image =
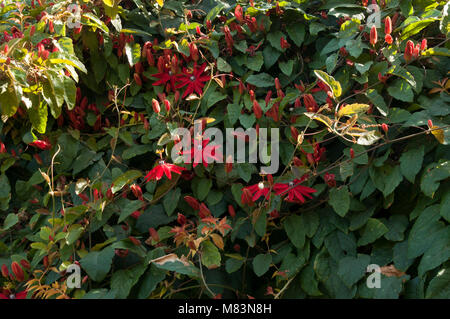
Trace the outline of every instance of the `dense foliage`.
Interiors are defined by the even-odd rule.
[[[25,0],[19,2],[0,0],[0,50],[0,254],[2,298],[230,298],[450,298],[450,156],[449,5],[448,1],[414,0],[357,1],[353,0],[232,1],[118,0],[75,1]],[[170,155],[178,140],[174,133],[177,127],[192,129],[196,122],[203,128],[280,128],[280,167],[276,175],[259,174],[262,163],[207,163],[208,155],[202,155],[197,164],[174,162]],[[81,265],[81,289],[67,287],[70,264]],[[367,265],[379,265],[381,288],[367,287]],[[214,157],[221,158],[213,141],[193,138],[193,147],[209,147]],[[379,26],[367,24],[372,17],[379,17]],[[245,136],[236,134],[236,139],[245,141]]]

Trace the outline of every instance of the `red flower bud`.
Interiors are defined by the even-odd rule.
[[[386,34],[385,37],[385,42],[389,44],[389,45],[393,43],[393,38],[390,34]]]
[[[183,226],[186,222],[187,220],[185,216],[183,214],[179,213],[178,212],[177,221],[178,223]]]
[[[297,141],[299,133],[297,129],[293,126],[290,126],[291,136],[293,139],[296,144],[297,142]]]
[[[429,128],[431,129],[433,126],[432,120],[430,118],[427,123]]]
[[[293,162],[295,166],[300,167],[298,166],[303,166],[303,162],[297,157],[296,156],[293,158]]]
[[[233,219],[236,215],[234,207],[232,205],[228,205],[228,212]]]
[[[8,268],[4,263],[1,268],[1,270],[2,276],[8,279],[9,273]]]
[[[280,40],[280,46],[283,50],[284,49],[290,48],[291,45],[288,43],[284,37],[281,37]]]
[[[414,47],[414,43],[410,40],[408,40],[405,50],[404,57],[406,61],[407,62],[411,61],[413,56]]]
[[[275,78],[275,86],[277,90],[281,90],[281,85],[278,78],[279,77]]]
[[[11,265],[11,268],[17,280],[20,282],[24,280],[24,274],[23,270],[17,262],[13,262]]]
[[[383,131],[386,133],[388,133],[389,128],[387,124],[383,123],[381,126]]]
[[[139,240],[132,236],[129,236],[128,238],[134,245],[139,246],[141,245],[141,242]]]
[[[425,51],[427,48],[427,39],[423,39],[421,43],[420,49],[421,51]]]
[[[159,103],[156,99],[152,99],[152,107],[154,112],[156,113],[160,113],[160,109],[161,111]]]
[[[149,228],[149,233],[153,241],[158,242],[159,242],[160,239],[159,236],[158,232],[153,228]]]
[[[241,200],[242,204],[252,206],[254,205],[254,203],[252,199],[252,195],[250,191],[246,188],[243,188],[242,191]]]
[[[134,212],[130,215],[130,216],[135,219],[138,219],[142,213],[141,211],[136,211]]]
[[[206,217],[211,215],[211,212],[210,211],[204,203],[201,203],[199,209],[199,217],[202,219]]]
[[[237,5],[234,12],[236,20],[240,23],[242,23],[244,21],[243,16],[243,10],[241,6],[239,5]]]
[[[351,159],[354,159],[355,153],[354,155],[354,150],[352,149],[350,149],[350,155]]]
[[[142,86],[142,81],[138,73],[134,73],[134,80],[138,86]]]
[[[189,45],[190,56],[194,62],[198,61],[199,58],[198,49],[195,43],[191,42]]]
[[[200,202],[199,204],[198,200],[191,196],[185,196],[184,199],[189,205],[191,207],[195,210],[198,210],[200,206]]]
[[[376,26],[374,26],[376,25],[372,26],[370,33],[370,44],[374,46],[377,42],[378,38]]]
[[[23,259],[20,261],[20,263],[24,268],[29,269],[30,269],[30,264],[27,260]]]
[[[142,196],[143,196],[142,190],[140,186],[136,184],[132,184],[130,187],[135,197],[141,200],[142,200]]]
[[[211,20],[207,20],[206,23],[207,28],[209,31],[212,30],[212,25]]]
[[[386,34],[391,34],[392,30],[392,22],[390,17],[388,17],[390,16],[386,17],[385,22],[385,34],[388,35]]]
[[[51,20],[49,20],[49,29],[50,33],[54,33],[55,30],[54,29],[53,21]]]
[[[336,185],[335,176],[334,174],[326,173],[325,172],[324,179],[324,180],[329,187],[335,187]]]
[[[259,104],[256,99],[253,102],[253,111],[255,115],[256,118],[259,119],[261,118],[263,114],[262,115],[262,110]]]
[[[165,108],[167,112],[170,112],[171,106],[170,101],[166,99],[164,101]]]

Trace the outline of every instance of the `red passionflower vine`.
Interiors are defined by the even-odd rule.
[[[154,77],[160,79],[152,84],[154,86],[159,86],[163,85],[164,86],[167,84],[170,88],[172,91],[175,87],[177,78],[175,73],[169,68],[165,68],[165,70],[159,73],[151,75]]]
[[[253,202],[254,201],[258,200],[261,196],[264,196],[266,200],[269,197],[270,193],[270,188],[262,181],[257,184],[246,187],[244,187],[243,192],[245,188],[247,190],[251,193],[252,197]]]
[[[177,75],[176,77],[179,84],[175,87],[176,89],[181,88],[187,86],[185,91],[182,97],[183,98],[195,92],[201,96],[203,92],[202,90],[206,82],[210,80],[210,76],[203,74],[206,67],[206,62],[199,67],[195,65],[193,71],[189,72],[185,67],[182,72],[182,73]]]
[[[152,180],[156,180],[157,181],[161,179],[163,175],[166,175],[170,180],[172,177],[172,172],[176,173],[177,174],[181,174],[181,172],[186,169],[184,168],[170,163],[166,163],[162,158],[158,163],[144,178],[145,179],[147,183],[148,182]]]
[[[200,162],[206,167],[208,166],[208,162],[212,162],[208,159],[212,159],[218,161],[222,161],[222,155],[218,148],[220,148],[220,145],[207,145],[210,141],[209,139],[205,139],[199,140],[195,138],[193,140],[193,147],[187,150],[180,153],[182,155],[186,155],[186,154],[190,155],[190,159],[193,164],[194,169]]]
[[[312,188],[306,186],[300,185],[303,180],[298,179],[294,179],[294,181],[287,183],[277,183],[273,186],[276,195],[283,195],[287,194],[287,196],[284,200],[295,203],[305,203],[305,197],[312,198],[310,194],[316,192],[316,190]]]

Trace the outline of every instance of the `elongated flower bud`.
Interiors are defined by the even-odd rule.
[[[189,45],[190,56],[194,62],[198,61],[199,58],[198,49],[196,45],[196,44],[191,42]]]
[[[388,133],[389,128],[387,124],[383,123],[381,127],[382,127],[383,131],[386,133]]]
[[[241,6],[239,5],[237,5],[234,12],[236,20],[240,23],[242,23],[244,21],[243,16],[243,10]]]
[[[374,26],[376,25],[372,26],[370,33],[370,44],[373,46],[377,43],[378,37],[376,26]]]
[[[142,81],[138,73],[134,73],[134,75],[133,76],[135,81],[138,86],[142,86]]]
[[[420,49],[421,51],[425,51],[427,48],[427,39],[423,39],[421,43]]]
[[[167,112],[170,112],[171,106],[170,101],[166,99],[164,101],[165,108]]]
[[[414,48],[414,43],[410,40],[408,40],[405,50],[404,57],[407,63],[408,62],[412,60],[412,59]]]
[[[184,199],[188,204],[191,207],[195,210],[198,210],[200,206],[200,202],[199,204],[198,200],[191,196],[185,196]]]
[[[211,215],[211,213],[207,206],[203,203],[201,203],[199,207],[199,217],[203,219],[204,218]]]
[[[278,78],[275,78],[275,86],[277,90],[281,90],[281,85]]]
[[[160,109],[161,111],[159,103],[156,99],[152,99],[152,107],[154,112],[156,113],[160,113]]]
[[[228,212],[233,219],[236,215],[234,207],[232,205],[228,205]]]
[[[261,118],[263,114],[262,115],[262,110],[259,104],[256,99],[253,102],[253,111],[255,115],[256,118],[259,119]]]
[[[9,273],[8,268],[4,263],[1,268],[1,270],[2,276],[8,279]]]
[[[390,16],[386,17],[385,22],[385,34],[388,35],[386,34],[391,34],[392,30],[392,22],[390,17],[388,17]]]
[[[11,268],[17,280],[20,282],[24,280],[24,273],[22,269],[18,263],[17,262],[13,262],[11,265]]]

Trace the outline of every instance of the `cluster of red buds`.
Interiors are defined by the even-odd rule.
[[[320,162],[321,161],[325,160],[326,147],[320,147],[320,144],[318,143],[314,143],[314,152],[312,153],[308,153],[301,148],[302,153],[305,154],[308,161],[310,165],[314,165]]]
[[[327,172],[327,173],[324,174],[323,178],[326,184],[331,188],[336,187],[336,183],[335,176],[334,174],[331,174]]]
[[[223,29],[227,46],[227,51],[230,56],[232,54],[233,46],[234,42],[233,37],[232,37],[230,28],[226,25],[225,25]]]
[[[117,56],[120,57],[125,54],[125,47],[126,43],[130,43],[134,42],[134,38],[133,35],[128,35],[124,33],[120,33],[119,37],[117,37],[113,38],[113,48],[117,49]]]
[[[82,96],[80,88],[77,88],[76,97],[76,105],[73,110],[65,110],[68,117],[70,126],[75,129],[82,131],[82,130],[86,129],[86,120],[87,112],[91,112],[95,114],[96,120],[93,126],[93,131],[100,131],[103,126],[102,120],[102,116],[100,111],[94,103],[89,104],[87,96],[83,97]],[[57,121],[59,127],[62,127],[64,120],[64,116],[61,114]],[[107,127],[111,126],[109,121],[106,117],[104,125]]]
[[[427,39],[423,39],[421,43],[417,43],[416,46],[413,41],[409,40],[408,41],[406,45],[404,56],[405,59],[408,64],[411,60],[418,58],[421,52],[425,51],[427,48]]]
[[[16,281],[20,282],[24,281],[25,277],[25,273],[23,269],[23,268],[28,269],[30,269],[30,264],[27,260],[23,259],[20,262],[20,264],[14,261],[11,265],[11,269],[13,273],[9,273],[8,267],[4,264],[2,265],[1,269],[1,273],[4,278],[9,279],[12,281]]]
[[[185,196],[184,199],[188,204],[188,205],[196,211],[198,211],[199,217],[202,219],[206,217],[211,216],[211,213],[207,206],[203,203],[200,203],[198,200],[191,196]]]
[[[8,31],[4,31],[3,33],[3,37],[0,37],[0,44],[2,44],[16,38],[21,38],[24,36],[23,34],[17,27],[13,26],[10,30],[11,34],[11,36]]]

